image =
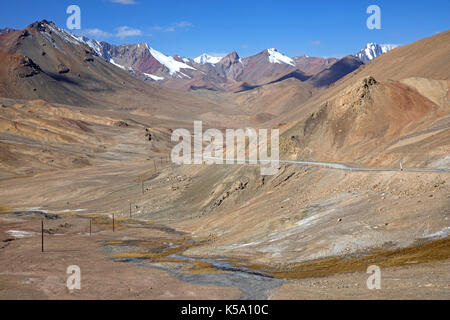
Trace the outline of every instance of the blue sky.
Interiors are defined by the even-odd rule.
[[[197,0],[193,1],[163,0],[76,0],[32,1],[16,0],[14,1],[2,1],[0,5],[0,27],[22,28],[35,21],[45,19],[53,21],[59,26],[66,28],[66,8],[73,3],[81,8],[81,31],[90,37],[116,44],[146,42],[155,49],[169,55],[178,54],[188,57],[195,57],[204,52],[220,54],[236,50],[240,56],[248,56],[259,52],[267,48],[273,47],[290,56],[306,55],[313,56],[339,57],[357,52],[368,42],[404,44],[450,29],[450,0],[408,0],[373,0],[367,1],[345,0],[338,1],[326,0],[319,1],[309,0],[243,0],[211,1]],[[381,30],[369,30],[366,26],[366,21],[369,16],[366,12],[367,7],[372,4],[378,5],[381,9]]]

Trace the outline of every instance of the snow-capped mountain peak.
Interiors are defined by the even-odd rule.
[[[160,63],[165,66],[169,71],[169,75],[173,75],[178,72],[182,69],[187,69],[198,70],[182,62],[175,60],[173,57],[164,55],[164,54],[150,47],[149,49],[152,56]]]
[[[384,44],[368,43],[364,49],[363,49],[358,53],[355,55],[364,63],[366,63],[391,50],[397,47],[397,45],[389,44]]]
[[[219,62],[223,57],[224,56],[212,56],[205,53],[195,58],[194,59],[195,62],[199,64],[207,64],[205,63],[215,64]]]
[[[269,55],[269,57],[268,58],[270,63],[277,63],[281,64],[284,63],[293,66],[295,66],[295,64],[294,60],[278,52],[276,48],[270,48],[266,50]]]

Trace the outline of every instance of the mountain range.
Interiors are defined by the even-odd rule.
[[[217,91],[232,91],[237,88],[258,86],[292,76],[298,77],[301,73],[300,79],[304,80],[330,68],[335,63],[343,59],[300,56],[291,58],[281,53],[275,48],[266,49],[255,55],[242,58],[234,51],[224,56],[213,56],[205,53],[193,59],[179,56],[168,56],[150,47],[146,43],[122,45],[113,45],[106,42],[100,42],[80,36],[80,39],[92,48],[97,54],[115,65],[136,75],[144,80],[158,82],[161,86],[188,91],[192,90],[205,89]],[[354,56],[364,63],[368,62],[396,47],[395,45],[379,45],[371,43]],[[333,68],[340,71],[335,74],[331,77],[334,82],[352,71],[362,63],[355,63],[348,68]],[[331,81],[313,81],[314,85],[320,86],[329,85]],[[346,66],[347,57],[340,64]]]
[[[71,34],[67,37],[84,43],[90,47],[96,55],[103,58],[113,65],[129,72],[145,81],[156,82],[160,85],[170,88],[186,91],[204,89],[216,91],[240,91],[246,88],[252,88],[283,79],[294,77],[302,81],[306,81],[311,77],[310,83],[317,87],[327,86],[354,70],[362,64],[366,63],[395,48],[395,45],[381,45],[370,43],[358,53],[354,55],[361,63],[348,56],[341,59],[300,56],[291,58],[281,53],[275,48],[266,49],[255,55],[242,58],[234,51],[224,56],[215,56],[203,54],[193,59],[179,56],[169,56],[162,53],[144,43],[136,44],[115,45],[102,41],[102,42],[82,36],[78,37]],[[41,23],[69,35],[65,30],[59,29],[54,23],[45,21]],[[0,29],[0,33],[9,33],[16,30],[9,28]],[[331,69],[336,62],[340,63]]]

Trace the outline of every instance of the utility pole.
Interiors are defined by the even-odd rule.
[[[115,214],[113,213],[112,221],[113,231],[114,233],[115,231]]]
[[[41,224],[41,252],[44,252],[44,223],[42,219]]]

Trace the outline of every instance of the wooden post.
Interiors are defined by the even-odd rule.
[[[142,178],[141,182],[141,186],[142,194],[144,194],[144,179]]]
[[[89,229],[90,233],[90,237],[92,233],[92,219],[88,220],[90,221],[90,226],[88,227],[90,227]]]
[[[44,252],[44,223],[42,219],[41,224],[41,252]]]
[[[154,158],[153,163],[154,161],[154,166],[155,172],[157,168],[156,167],[156,162]]]
[[[131,207],[132,205],[130,201],[129,206],[130,204],[129,209],[129,215],[131,219],[132,213],[132,208]]]
[[[115,215],[113,212],[112,224],[113,228],[113,232],[115,232]]]

